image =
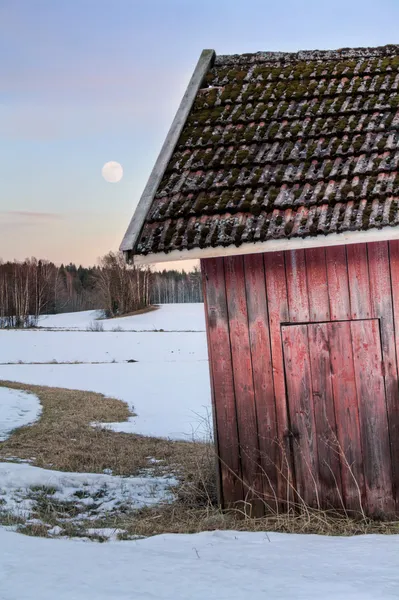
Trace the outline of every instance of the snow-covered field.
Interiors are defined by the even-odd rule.
[[[49,533],[63,539],[46,539],[24,536],[0,526],[0,600],[49,599],[99,600],[111,598],[169,600],[241,600],[245,598],[277,600],[384,600],[399,598],[399,536],[361,536],[349,538],[262,533],[214,532],[191,535],[164,535],[133,541],[113,541],[101,545],[63,537],[62,527],[56,526]],[[103,322],[104,331],[87,332],[97,315],[91,311],[43,318],[39,324],[42,329],[25,331],[0,331],[0,379],[99,392],[126,401],[137,415],[126,422],[109,425],[115,430],[182,439],[209,436],[210,392],[203,305],[169,305],[151,313]],[[139,477],[116,477],[109,473],[99,474],[60,473],[26,464],[0,463],[0,509],[28,517],[43,492],[60,502],[80,502],[78,518],[95,518],[127,501],[138,507],[171,500],[172,477],[152,477],[150,456],[148,472]],[[34,395],[0,388],[0,439],[5,438],[13,428],[30,423],[40,416],[40,407]],[[119,530],[96,528],[95,521],[87,533],[115,539]]]
[[[40,324],[54,330],[30,330],[22,331],[0,330],[0,379],[26,383],[98,392],[126,401],[136,415],[127,422],[108,425],[113,430],[180,439],[209,436],[210,418],[210,391],[203,304],[166,305],[157,310],[135,316],[100,322],[104,325],[104,332],[87,331],[97,314],[93,311],[43,317]],[[117,332],[112,331],[116,326],[125,330]]]
[[[108,330],[120,329],[129,331],[152,331],[156,330],[173,331],[205,331],[205,322],[203,304],[188,304],[177,304],[161,305],[160,309],[144,313],[140,315],[131,316],[107,320],[100,320],[104,330]],[[39,327],[45,328],[86,330],[101,314],[97,311],[82,311],[84,312],[44,316],[40,318]]]
[[[261,600],[389,600],[398,598],[399,539],[392,536],[363,536],[348,538],[280,534],[224,532],[212,532],[193,535],[163,535],[136,541],[112,542],[105,544],[92,544],[71,540],[57,540],[26,537],[0,529],[0,599],[5,600],[73,600],[131,600]]]
[[[205,336],[203,332],[165,332],[155,333],[111,332],[107,331],[97,333],[82,331],[52,331],[28,330],[22,331],[0,330],[0,364],[21,363],[62,363],[85,362],[83,363],[110,362],[125,363],[129,360],[154,363],[161,362],[188,362],[207,361],[207,352]]]

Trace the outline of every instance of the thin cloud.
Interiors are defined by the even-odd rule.
[[[64,218],[61,214],[57,213],[38,212],[28,211],[9,211],[0,211],[0,217],[8,217],[25,220],[25,219],[38,221],[61,220]]]

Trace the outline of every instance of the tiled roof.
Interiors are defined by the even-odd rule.
[[[399,198],[399,45],[380,48],[290,53],[263,53],[217,57],[203,83],[151,206],[135,250],[135,254],[162,253],[177,250],[235,245],[239,246],[245,242],[266,242],[271,239],[301,237],[361,230],[399,224],[398,202]]]

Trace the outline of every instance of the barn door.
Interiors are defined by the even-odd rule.
[[[300,499],[310,505],[324,508],[345,506],[347,510],[358,511],[362,509],[370,515],[388,514],[394,511],[391,462],[381,345],[378,319],[321,323],[282,326],[282,336],[290,421],[290,435],[294,460],[296,488]]]

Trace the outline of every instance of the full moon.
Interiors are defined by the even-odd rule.
[[[117,162],[113,161],[108,161],[110,162],[105,163],[102,169],[102,175],[104,179],[108,182],[113,183],[117,183],[122,179],[123,175],[123,169],[121,165]]]

